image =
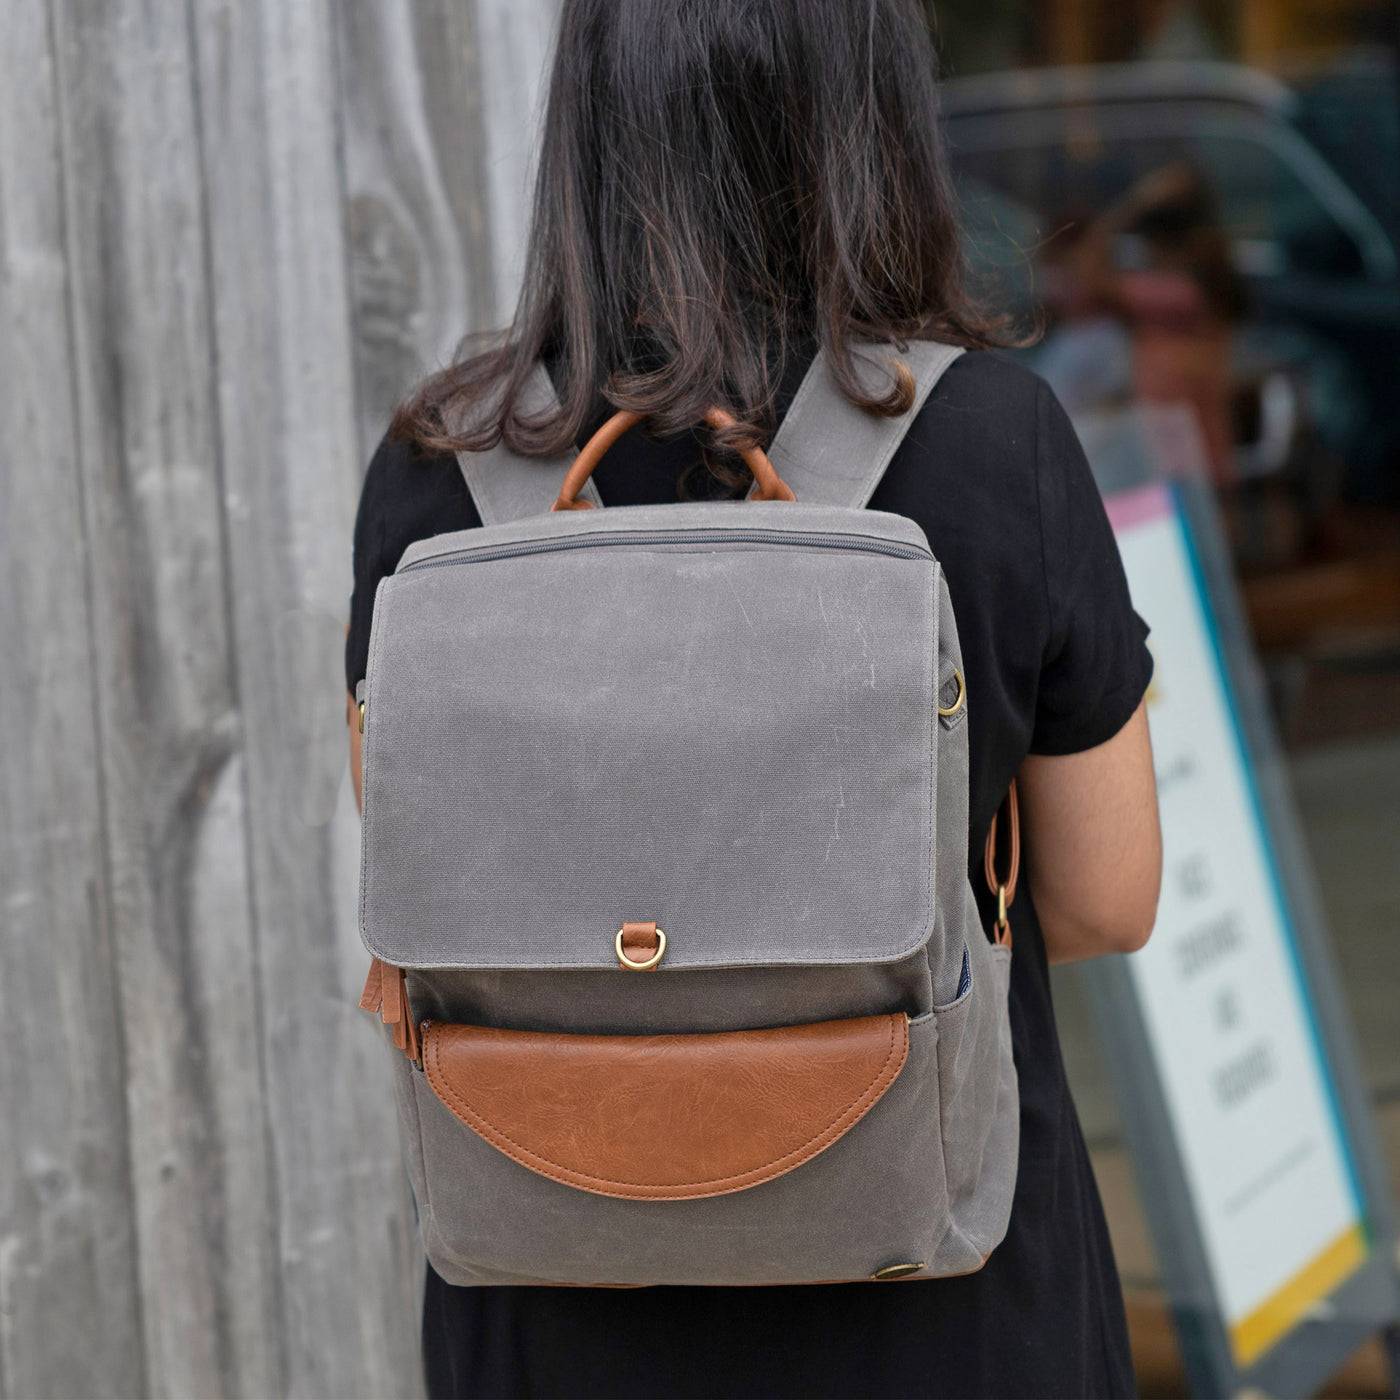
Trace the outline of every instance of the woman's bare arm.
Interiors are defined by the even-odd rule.
[[[353,693],[347,692],[347,720],[349,731],[350,763],[352,779],[357,806],[362,811],[363,776],[362,771],[362,739],[358,719],[358,707]]]
[[[1067,756],[1027,756],[1017,777],[1028,873],[1050,962],[1069,962],[1112,952],[1133,952],[1145,944],[1154,923],[1161,876],[1161,838],[1145,701],[1117,735],[1091,750]]]

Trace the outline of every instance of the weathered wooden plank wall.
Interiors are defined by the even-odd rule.
[[[353,1005],[364,966],[353,914],[359,826],[344,774],[342,647],[352,519],[362,466],[398,394],[462,336],[508,316],[519,271],[531,122],[557,0],[104,0],[5,0],[0,69],[0,908],[0,1396],[416,1395],[416,1240],[377,1037]]]
[[[69,286],[55,65],[47,0],[18,0],[6,8],[5,40],[0,45],[0,465],[0,788],[0,892],[4,893],[0,959],[0,1390],[6,1395],[137,1393],[143,1376],[137,1262],[110,926],[83,497],[73,416],[75,345],[68,314]]]

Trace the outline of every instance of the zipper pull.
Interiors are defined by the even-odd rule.
[[[377,957],[372,957],[369,970],[359,1003],[359,1009],[374,1013],[380,1012],[383,1000],[383,976],[384,966]]]

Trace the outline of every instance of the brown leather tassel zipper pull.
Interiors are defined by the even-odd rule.
[[[406,986],[406,977],[402,968],[383,963],[379,958],[373,958],[359,1004],[361,1010],[379,1013],[384,1024],[393,1028],[393,1044],[417,1064],[421,1057],[418,1028],[413,1019]]]

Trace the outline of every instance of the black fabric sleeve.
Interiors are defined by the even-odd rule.
[[[380,580],[393,572],[407,547],[416,541],[450,531],[479,527],[482,523],[454,456],[422,456],[406,445],[385,439],[375,452],[366,475],[355,526],[353,548],[353,589],[345,654],[347,687],[351,692],[366,674],[374,598]]]
[[[1149,628],[1133,610],[1119,552],[1101,498],[1072,425],[1053,393],[1042,383],[1038,394],[1036,467],[1044,577],[1050,628],[1040,676],[1030,752],[1046,755],[1062,755],[1090,749],[1114,736],[1132,715],[1144,695],[1152,674],[1152,657],[1145,643]]]

